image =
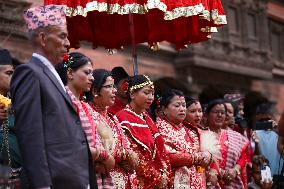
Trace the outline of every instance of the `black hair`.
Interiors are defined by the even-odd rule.
[[[85,93],[87,101],[93,101],[93,97],[92,92],[94,91],[98,93],[98,95],[99,95],[101,88],[102,90],[103,85],[106,81],[106,79],[110,76],[112,76],[111,72],[105,69],[95,69],[92,74],[94,78],[93,82],[92,83],[91,89],[90,91]]]
[[[172,99],[176,96],[181,96],[185,97],[184,93],[182,91],[174,89],[169,89],[169,90],[165,92],[162,96],[160,100],[160,103],[161,107],[167,107],[170,103]]]
[[[114,80],[115,85],[117,85],[120,81],[129,77],[128,73],[127,73],[123,67],[114,67],[111,71],[112,76]]]
[[[95,69],[93,72],[94,81],[93,81],[91,89],[97,91],[95,92],[99,93],[103,85],[106,81],[109,76],[112,76],[111,72],[107,70],[103,69]]]
[[[273,114],[273,104],[268,102],[269,103],[261,103],[261,104],[257,106],[256,111],[256,115],[260,115],[260,114],[264,115],[268,115],[272,116]]]
[[[0,65],[12,65],[12,58],[9,51],[6,49],[0,49]]]
[[[67,72],[69,68],[73,70],[74,71],[78,70],[81,67],[91,62],[90,58],[89,58],[83,54],[78,52],[71,52],[73,53],[69,53],[69,61],[72,61],[72,63],[68,63],[64,62],[61,63],[56,65],[55,67],[64,85],[66,85],[68,80],[67,73]],[[66,66],[67,65],[69,66]]]
[[[160,110],[160,95],[155,95],[155,97],[152,104],[151,103],[149,110],[148,108],[148,112],[152,119],[156,122],[157,118],[156,114],[157,113],[155,112]]]
[[[189,96],[186,96],[185,98],[186,104],[186,108],[187,108],[193,104],[199,102],[198,100]]]
[[[128,77],[128,84],[127,95],[130,101],[130,88],[136,85],[142,84],[143,83],[148,81],[150,80],[146,77],[148,76],[142,75],[136,75]],[[137,89],[135,89],[131,92],[134,92],[140,90],[141,88]]]
[[[12,64],[14,68],[14,70],[17,66],[21,65],[21,62],[17,59],[16,58],[12,58]]]
[[[206,107],[205,111],[208,115],[210,113],[213,108],[217,105],[224,105],[226,113],[227,111],[227,109],[224,103],[224,100],[222,99],[215,99],[211,101],[210,101]]]
[[[228,103],[232,105],[234,112],[234,116],[238,116],[237,115],[239,111],[239,109],[238,104],[240,104],[236,101],[224,98],[223,102],[224,100],[224,104]],[[226,110],[227,108],[225,104]]]
[[[261,167],[266,165],[269,166],[269,161],[265,156],[261,155],[254,155],[252,158],[252,164],[254,164],[258,166],[262,166]]]

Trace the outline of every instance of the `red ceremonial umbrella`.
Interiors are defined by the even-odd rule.
[[[148,42],[150,46],[154,46],[157,42],[166,41],[176,45],[177,49],[185,48],[187,44],[190,44],[208,40],[211,33],[217,31],[215,28],[226,24],[226,17],[220,0],[44,0],[45,4],[53,4],[64,5],[67,18],[67,25],[71,47],[79,48],[79,41],[88,41],[92,42],[94,49],[98,46],[102,46],[108,49],[119,49],[132,43],[132,53],[134,65],[134,74],[138,73],[136,49],[136,44],[146,42]]]

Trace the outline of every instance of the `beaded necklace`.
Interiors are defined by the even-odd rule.
[[[125,110],[130,112],[134,114],[134,115],[138,117],[144,121],[145,121],[145,116],[144,112],[143,112],[139,114],[136,113],[130,105],[126,105]]]
[[[116,124],[113,119],[112,120],[108,114],[107,109],[103,110],[103,109],[96,105],[92,105],[92,108],[102,116],[104,122],[105,122],[108,126],[110,122],[114,127]]]

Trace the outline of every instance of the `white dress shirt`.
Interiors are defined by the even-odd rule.
[[[53,74],[57,79],[65,92],[66,92],[66,90],[62,81],[59,75],[52,64],[48,59],[41,55],[36,53],[33,53],[32,56],[37,58],[41,60],[41,61]]]

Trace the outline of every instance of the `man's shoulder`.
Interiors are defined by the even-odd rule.
[[[16,67],[15,71],[14,75],[23,74],[31,72],[37,72],[43,69],[42,64],[40,60],[35,58],[30,58],[32,59],[28,62],[24,64],[22,64]]]
[[[25,64],[22,65],[26,65],[30,67],[35,69],[38,68],[43,68],[44,66],[44,64],[39,58],[32,56],[30,60]]]
[[[18,87],[23,85],[23,83],[28,84],[29,82],[32,86],[33,82],[34,82],[42,77],[42,70],[43,70],[39,63],[38,63],[31,59],[28,63],[22,64],[16,67],[11,80],[11,91],[12,91]]]
[[[28,78],[33,77],[35,76],[37,71],[36,72],[36,68],[35,68],[29,64],[27,63],[25,64],[24,64],[17,66],[17,67],[14,72],[11,80],[11,86],[12,84],[13,86],[14,82],[21,81],[22,81],[22,82]]]

